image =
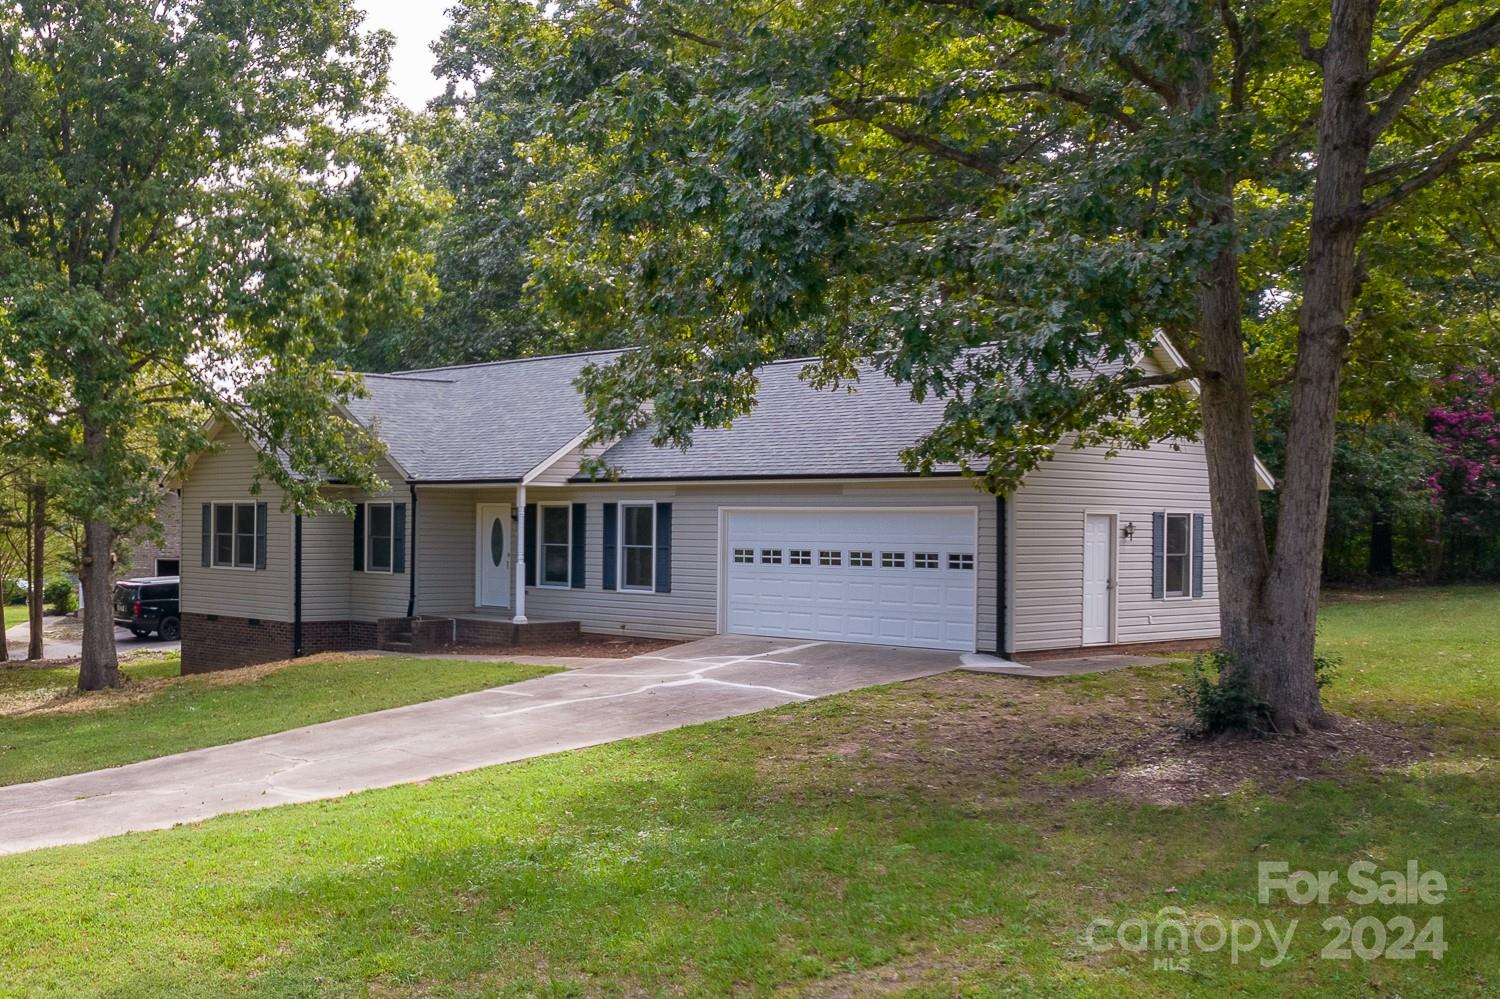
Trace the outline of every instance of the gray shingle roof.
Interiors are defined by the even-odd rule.
[[[515,481],[587,430],[587,417],[573,381],[589,362],[607,362],[617,351],[598,352],[364,376],[368,397],[351,401],[350,412],[385,442],[393,458],[416,481]],[[942,402],[914,403],[907,388],[864,366],[854,392],[814,390],[798,377],[806,361],[788,361],[763,367],[757,409],[728,428],[701,429],[688,452],[653,447],[648,432],[639,432],[614,445],[604,455],[624,480],[889,475],[907,474],[898,454],[940,422]]]
[[[350,401],[350,412],[386,443],[391,455],[413,479],[421,481],[515,481],[588,428],[581,397],[571,383],[590,361],[606,361],[619,352],[590,353],[364,376],[368,397]]]
[[[756,408],[729,428],[698,429],[688,451],[653,447],[648,432],[634,434],[605,451],[605,461],[619,470],[621,480],[647,479],[884,476],[908,474],[899,453],[939,424],[945,406],[940,399],[919,404],[911,398],[910,389],[864,364],[854,391],[813,389],[798,376],[807,361],[787,361],[762,367]],[[954,466],[939,468],[938,472],[957,472]]]

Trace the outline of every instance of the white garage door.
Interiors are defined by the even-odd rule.
[[[976,644],[977,510],[961,507],[950,512],[866,509],[829,511],[777,510],[738,511],[728,513],[724,557],[726,631],[730,633],[974,651]]]

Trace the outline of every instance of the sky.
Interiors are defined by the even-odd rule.
[[[365,29],[388,29],[396,38],[390,71],[391,92],[410,108],[418,110],[424,107],[427,101],[441,92],[441,84],[430,74],[434,60],[430,48],[448,22],[446,10],[452,0],[358,0],[358,6],[366,12]]]

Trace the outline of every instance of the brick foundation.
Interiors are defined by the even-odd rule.
[[[460,618],[456,621],[458,642],[462,644],[489,645],[517,644],[521,642],[538,642],[561,641],[577,638],[581,629],[577,621],[551,622],[530,622],[518,625],[508,621]]]
[[[184,675],[230,669],[291,658],[293,654],[293,627],[290,622],[190,613],[183,613],[182,618],[182,671]]]

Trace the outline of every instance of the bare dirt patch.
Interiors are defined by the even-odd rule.
[[[677,641],[604,635],[582,634],[575,639],[530,642],[508,645],[464,644],[445,649],[444,652],[501,657],[512,656],[551,656],[623,659],[655,652],[681,644]]]
[[[868,710],[798,723],[796,714],[780,716],[780,724],[807,726],[783,740],[796,751],[767,757],[761,765],[770,777],[791,781],[828,768],[859,786],[962,800],[1010,792],[1034,800],[1057,801],[1107,797],[1171,806],[1228,794],[1248,785],[1270,791],[1305,778],[1337,778],[1354,767],[1384,769],[1408,764],[1426,752],[1398,725],[1339,717],[1337,730],[1294,739],[1191,739],[1180,731],[1186,712],[1160,679],[1136,686],[1125,671],[1114,689],[1102,693],[1065,680],[1034,680],[953,672],[892,687]],[[837,760],[838,767],[819,768],[818,761]]]

